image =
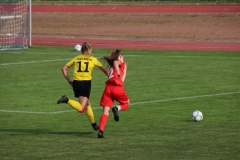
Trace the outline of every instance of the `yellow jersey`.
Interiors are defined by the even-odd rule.
[[[69,68],[70,67],[74,66],[73,71],[74,80],[80,80],[78,81],[85,80],[91,80],[92,78],[92,71],[94,67],[95,66],[99,67],[103,66],[95,57],[87,55],[79,55],[75,57],[70,61],[66,64]]]

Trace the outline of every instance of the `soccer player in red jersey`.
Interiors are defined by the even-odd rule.
[[[101,70],[108,76],[108,71],[92,54],[92,48],[90,44],[86,42],[84,42],[81,49],[82,54],[79,55],[75,57],[65,65],[62,67],[62,71],[63,75],[68,82],[73,88],[74,94],[75,97],[78,98],[78,101],[73,100],[68,98],[65,95],[60,98],[57,102],[58,104],[62,103],[66,103],[76,110],[81,113],[85,112],[89,120],[92,125],[93,129],[97,131],[99,127],[98,126],[95,121],[93,111],[89,100],[91,89],[92,69],[93,71],[94,66],[96,66]],[[67,70],[73,66],[73,72],[74,80],[72,81],[68,75],[68,74]]]
[[[109,71],[109,75],[108,80],[104,83],[106,84],[105,89],[102,95],[100,103],[100,106],[103,106],[103,113],[100,118],[99,127],[98,138],[104,138],[103,134],[104,130],[109,114],[111,108],[114,115],[114,119],[115,121],[119,121],[119,116],[118,111],[122,111],[128,109],[130,104],[129,98],[124,89],[124,81],[126,77],[127,66],[128,64],[127,63],[123,61],[124,57],[123,53],[119,50],[117,49],[113,51],[112,51],[110,55],[102,58],[104,60],[108,63],[110,68]],[[115,100],[120,103],[119,104],[119,105],[112,107],[114,100]]]

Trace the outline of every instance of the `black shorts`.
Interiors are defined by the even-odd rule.
[[[81,81],[74,80],[73,83],[73,87],[74,95],[77,99],[79,96],[87,97],[89,100],[91,89],[91,80]]]

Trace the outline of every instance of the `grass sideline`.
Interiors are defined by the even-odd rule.
[[[239,82],[240,76],[240,52],[188,51],[150,51],[122,50],[125,54],[125,60],[129,63],[125,87],[132,104],[129,110],[120,112],[120,122],[115,122],[111,113],[105,131],[105,139],[97,139],[97,132],[93,131],[85,115],[79,114],[68,106],[63,104],[57,105],[56,102],[64,93],[73,99],[71,88],[61,74],[61,67],[78,53],[73,51],[73,47],[41,47],[35,46],[26,50],[0,51],[0,89],[0,122],[0,159],[90,159],[130,159],[134,160],[147,159],[169,159],[173,160],[202,159],[206,160],[219,159],[239,159],[239,118],[240,86]],[[97,123],[102,112],[99,102],[106,78],[96,67],[93,72],[91,99]],[[191,122],[190,115],[195,109],[202,110],[204,117],[202,122]],[[94,49],[93,52],[96,57],[100,57],[109,53],[110,49]]]

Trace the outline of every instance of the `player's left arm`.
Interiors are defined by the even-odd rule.
[[[103,74],[104,72],[107,77],[109,76],[109,72],[108,71],[97,58],[93,59],[96,61],[94,62],[95,64],[93,65],[97,66],[101,71],[102,69]]]
[[[103,74],[104,72],[107,76],[108,78],[109,74],[109,73],[107,69],[103,66],[99,67],[98,68],[103,71]]]
[[[113,64],[116,70],[118,77],[121,78],[120,72],[119,68],[120,62],[119,60],[115,60]]]

